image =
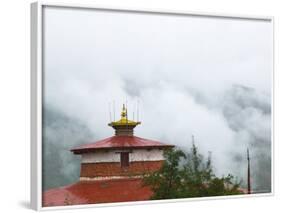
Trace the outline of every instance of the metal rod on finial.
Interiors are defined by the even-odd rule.
[[[136,114],[137,118],[136,119],[138,123],[139,119],[138,106],[138,98],[137,100],[136,106],[136,110],[137,116]]]
[[[137,122],[141,121],[140,120],[140,112],[139,99],[137,101]]]
[[[194,144],[194,135],[192,133],[192,144]]]
[[[135,108],[135,103],[133,103],[133,120],[134,122],[134,118]]]
[[[132,106],[132,116],[134,122],[134,113],[135,107],[135,103],[133,101]]]
[[[109,109],[109,114],[110,122],[112,122],[111,111],[111,106],[110,102],[108,103]]]
[[[115,122],[115,100],[113,100],[113,119]]]
[[[127,96],[126,98],[126,104],[125,102],[126,110],[126,118],[128,124],[128,110],[127,112],[128,107],[127,100]]]

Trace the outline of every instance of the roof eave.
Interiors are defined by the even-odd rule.
[[[69,150],[74,153],[72,154],[78,154],[89,153],[94,151],[109,150],[131,149],[167,149],[176,147],[173,145],[170,145],[166,144],[168,145],[145,146],[125,146],[107,147],[89,148],[73,149]]]

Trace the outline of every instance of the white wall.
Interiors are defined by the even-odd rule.
[[[120,162],[120,154],[121,153],[116,150],[112,150],[108,151],[101,151],[92,153],[88,153],[82,154],[82,163],[88,163],[107,162]],[[155,149],[148,150],[144,149],[135,149],[137,150],[133,150],[129,155],[129,158],[130,162],[137,161],[155,161],[164,160],[163,154],[163,150]]]
[[[163,150],[155,149],[151,149],[153,150],[136,150],[131,153],[130,154],[130,161],[144,161],[142,160],[149,161],[155,161],[164,160],[163,154]]]

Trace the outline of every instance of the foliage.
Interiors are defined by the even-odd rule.
[[[161,169],[144,177],[144,184],[150,186],[150,187],[154,193],[151,199],[169,199],[178,198],[199,197],[214,196],[227,195],[242,194],[239,190],[240,183],[233,180],[233,176],[229,174],[228,176],[219,178],[214,173],[212,167],[211,157],[210,153],[206,161],[198,151],[198,148],[193,144],[189,152],[185,153],[181,150],[177,149],[170,149],[165,151],[164,154],[165,160]]]

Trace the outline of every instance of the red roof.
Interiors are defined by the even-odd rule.
[[[43,193],[43,207],[52,206],[74,205],[83,204],[109,203],[116,202],[121,202],[136,201],[149,200],[152,194],[152,192],[148,186],[143,186],[142,179],[139,178],[135,179],[127,179],[111,180],[89,181],[81,181],[71,185],[59,188],[53,189],[48,190]]]
[[[93,143],[83,145],[73,148],[74,149],[70,150],[76,154],[87,152],[94,150],[101,149],[112,149],[133,148],[162,148],[175,147],[172,145],[170,145],[159,142],[158,141],[150,140],[134,136],[113,136]]]

